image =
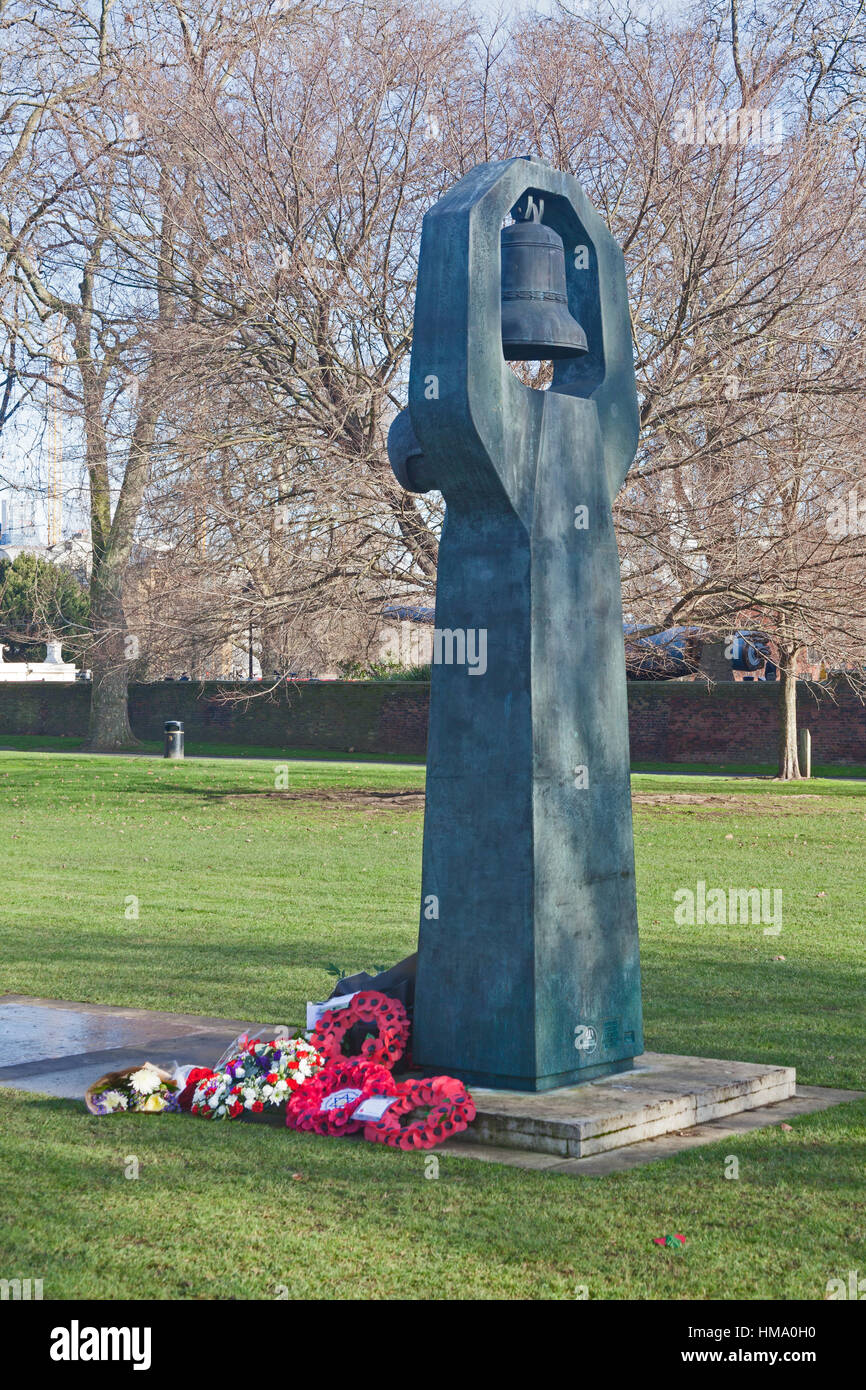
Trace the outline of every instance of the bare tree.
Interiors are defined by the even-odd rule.
[[[823,524],[837,489],[862,484],[864,464],[856,442],[862,432],[864,264],[862,93],[854,80],[862,65],[863,37],[845,7],[828,0],[815,31],[797,6],[778,8],[769,23],[747,26],[734,3],[693,8],[692,18],[644,21],[606,7],[549,21],[528,18],[498,79],[513,95],[505,138],[514,143],[516,102],[528,143],[580,179],[625,248],[630,281],[642,424],[638,458],[618,504],[626,608],[650,632],[691,624],[710,637],[743,623],[768,628],[782,656],[784,729],[779,775],[797,776],[795,703],[797,662],[807,644],[837,665],[861,665],[864,569],[856,536],[830,544]]]
[[[6,324],[29,359],[16,368],[23,381],[38,379],[46,335],[65,344],[70,365],[61,383],[66,409],[79,427],[88,484],[92,551],[89,662],[93,671],[89,747],[119,749],[133,742],[127,715],[126,697],[129,660],[136,654],[136,638],[127,631],[123,607],[123,580],[131,555],[156,443],[160,410],[172,381],[179,343],[174,303],[166,270],[171,261],[173,227],[166,201],[166,177],[146,155],[145,112],[135,103],[129,79],[142,50],[133,25],[106,0],[99,8],[58,0],[46,6],[38,21],[55,39],[49,65],[60,72],[52,98],[41,105],[36,119],[19,120],[13,129],[15,167],[2,189],[5,205],[0,216],[0,243],[19,318]]]
[[[363,648],[384,602],[433,590],[441,510],[435,497],[418,500],[397,488],[385,460],[384,433],[404,394],[421,217],[445,187],[478,161],[534,152],[577,176],[625,249],[629,269],[643,428],[638,460],[618,505],[627,610],[650,631],[684,624],[717,636],[744,622],[769,628],[781,654],[787,719],[781,775],[797,775],[790,711],[803,647],[850,671],[861,663],[862,566],[859,536],[828,531],[829,511],[861,481],[856,440],[863,383],[863,27],[840,0],[778,7],[759,24],[734,1],[699,3],[680,19],[640,18],[609,6],[518,16],[509,29],[451,6],[422,11],[393,0],[374,6],[252,3],[236,14],[225,0],[140,0],[120,17],[106,4],[95,28],[71,0],[56,2],[75,21],[62,54],[86,83],[72,94],[66,76],[26,137],[24,107],[16,118],[21,145],[4,183],[7,347],[28,358],[21,382],[39,382],[49,320],[62,319],[74,367],[64,382],[69,408],[83,419],[94,539],[94,640],[107,707],[124,706],[127,608],[155,651],[197,651],[206,670],[218,649],[253,627],[266,672]],[[104,743],[127,738],[125,726],[93,735]]]
[[[162,534],[177,535],[184,561],[223,575],[224,628],[239,627],[251,606],[261,636],[263,665],[281,667],[306,632],[325,620],[361,637],[384,602],[396,592],[429,593],[435,578],[439,509],[401,492],[388,467],[383,441],[403,390],[410,340],[420,219],[445,184],[437,103],[466,57],[467,20],[446,6],[423,13],[397,2],[373,7],[331,5],[274,14],[266,5],[242,31],[187,26],[187,76],[177,90],[166,80],[148,103],[160,116],[163,146],[183,149],[176,167],[173,287],[187,305],[186,350],[190,368],[172,404],[177,476],[152,498],[152,515]]]

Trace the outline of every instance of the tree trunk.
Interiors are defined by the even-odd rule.
[[[133,750],[142,746],[132,733],[128,715],[128,684],[129,662],[138,655],[137,641],[127,633],[125,619],[119,593],[120,575],[112,575],[110,566],[104,562],[94,572],[91,587],[92,596],[91,625],[94,640],[91,650],[92,687],[89,728],[85,751],[112,752]]]
[[[128,668],[126,662],[104,662],[101,652],[99,658],[92,663],[93,679],[88,739],[84,751],[118,752],[132,750],[141,746],[132,733],[128,717]]]
[[[784,657],[781,666],[781,681],[780,685],[781,707],[779,758],[779,767],[778,776],[780,780],[801,780],[798,755],[797,718],[797,678],[795,669],[796,659],[795,653]]]
[[[285,629],[277,624],[264,624],[259,630],[260,645],[258,654],[262,673],[262,683],[266,686],[274,680],[276,671],[282,676],[287,669],[288,659],[285,650]]]

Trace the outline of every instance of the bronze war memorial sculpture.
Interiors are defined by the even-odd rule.
[[[413,1046],[414,1066],[453,1074],[476,1085],[538,1092],[629,1070],[643,1045],[619,559],[611,507],[632,462],[639,432],[625,268],[621,251],[573,178],[531,158],[480,165],[459,181],[425,216],[420,250],[408,403],[389,434],[389,455],[398,481],[415,493],[438,489],[447,503],[438,564]],[[533,390],[514,375],[509,361],[553,361],[550,388]]]

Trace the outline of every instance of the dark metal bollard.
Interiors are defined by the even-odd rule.
[[[164,757],[171,759],[182,759],[184,755],[184,738],[183,721],[169,720],[164,723],[165,741]]]

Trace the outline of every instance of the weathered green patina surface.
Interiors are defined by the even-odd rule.
[[[621,252],[575,181],[539,162],[518,159],[477,167],[426,215],[421,245],[408,408],[420,451],[406,462],[405,420],[395,431],[392,453],[402,438],[403,478],[417,491],[438,487],[448,503],[439,559],[436,611],[437,653],[432,680],[414,1051],[415,1062],[491,1086],[540,1090],[621,1071],[643,1049],[619,565],[610,509],[634,456],[639,428],[625,274]],[[587,333],[587,354],[556,363],[550,390],[534,391],[518,381],[504,360],[500,326],[500,233],[504,217],[530,192],[565,245],[568,307]]]

